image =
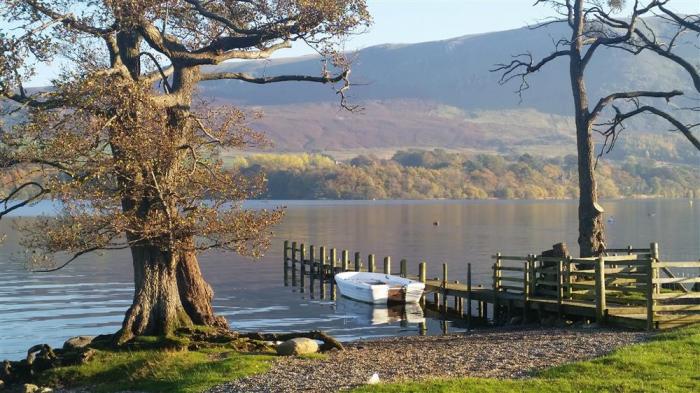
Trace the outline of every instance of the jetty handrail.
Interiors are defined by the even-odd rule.
[[[525,323],[534,310],[541,314],[543,309],[549,312],[595,318],[598,322],[640,327],[645,325],[649,329],[679,326],[700,320],[700,261],[660,261],[658,244],[652,242],[648,248],[607,249],[608,254],[622,249],[623,255],[603,255],[591,258],[549,257],[533,254],[519,256],[496,254],[491,257],[495,260],[490,273],[480,272],[472,274],[471,265],[467,264],[468,272],[466,286],[456,281],[447,281],[447,264],[442,263],[442,278],[427,279],[427,262],[421,261],[418,265],[418,275],[408,274],[407,259],[400,259],[398,275],[422,281],[428,293],[432,293],[438,310],[447,313],[447,296],[454,298],[456,312],[469,315],[471,301],[477,301],[476,309],[480,318],[487,316],[487,303],[493,303],[493,319],[498,322],[511,317],[513,308],[521,308]],[[330,282],[332,299],[335,295],[333,279],[334,274],[343,271],[382,271],[387,274],[392,274],[392,260],[388,256],[378,260],[373,253],[364,257],[358,252],[354,252],[354,265],[350,258],[350,251],[320,246],[307,246],[303,243],[284,241],[285,286],[290,267],[293,286],[297,266],[301,269],[300,280],[302,289],[308,276],[312,296],[314,281],[320,285],[323,299],[326,282]],[[491,288],[471,285],[473,277],[491,278]]]
[[[618,309],[628,307],[632,310],[641,305],[646,308],[647,329],[656,328],[661,317],[669,317],[664,312],[686,313],[700,311],[700,304],[688,303],[691,299],[700,299],[700,293],[685,286],[700,287],[700,272],[680,275],[669,269],[687,269],[700,268],[700,261],[659,261],[658,243],[651,243],[649,248],[608,249],[607,252],[625,252],[625,255],[605,255],[587,258],[529,256],[506,256],[499,254],[492,257],[497,260],[494,266],[494,289],[496,300],[509,296],[522,296],[524,303],[545,299],[556,300],[559,305],[568,301],[595,305],[595,317],[601,324],[606,322],[610,303]],[[667,290],[674,292],[662,293],[662,285]]]

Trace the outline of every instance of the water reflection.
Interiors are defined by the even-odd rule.
[[[357,323],[365,326],[372,325],[370,326],[398,323],[405,327],[409,324],[420,324],[425,322],[425,319],[422,308],[417,304],[400,304],[392,305],[364,303],[352,300],[341,295],[336,301],[336,312],[346,318],[353,319]]]

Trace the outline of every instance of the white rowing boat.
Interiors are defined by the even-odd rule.
[[[339,290],[342,295],[352,299],[368,303],[376,304],[399,303],[418,303],[424,291],[425,285],[421,282],[396,276],[379,273],[353,272],[343,272],[335,275],[335,280]]]

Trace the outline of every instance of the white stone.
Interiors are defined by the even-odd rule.
[[[378,373],[375,373],[368,379],[367,384],[371,385],[375,385],[380,383],[380,379]]]

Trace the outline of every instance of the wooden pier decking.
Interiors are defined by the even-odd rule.
[[[525,256],[504,256],[499,253],[493,256],[493,280],[490,287],[472,286],[471,264],[467,264],[467,277],[464,283],[448,280],[448,264],[442,264],[442,278],[427,279],[427,262],[419,262],[417,275],[409,275],[406,259],[400,261],[398,275],[425,282],[426,288],[424,299],[433,296],[432,307],[446,314],[469,320],[473,317],[484,319],[488,317],[496,324],[540,321],[547,317],[585,319],[595,321],[600,324],[638,329],[664,329],[700,323],[700,261],[682,262],[659,261],[658,244],[652,243],[648,249],[609,249],[598,258],[545,257],[532,254]],[[324,298],[327,284],[331,287],[331,298],[335,298],[333,274],[344,271],[379,271],[392,275],[391,257],[383,258],[382,270],[378,270],[375,255],[369,254],[365,264],[357,251],[351,263],[348,250],[343,250],[339,259],[336,249],[311,246],[284,241],[284,262],[285,284],[291,270],[293,281],[296,281],[297,264],[300,270],[299,279],[302,290],[306,287],[305,280],[309,279],[309,289],[313,294],[315,281],[318,281],[319,295]]]

